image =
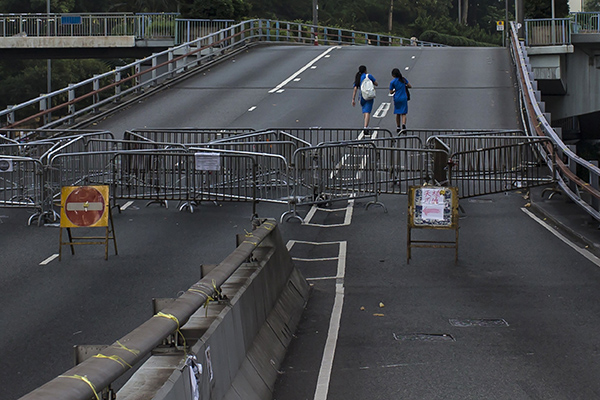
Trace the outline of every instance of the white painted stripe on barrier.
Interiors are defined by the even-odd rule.
[[[127,209],[129,207],[135,202],[133,201],[129,201],[127,202],[121,207],[120,208],[121,211],[123,211]]]
[[[315,58],[288,78],[282,82],[277,86],[269,91],[268,93],[272,93],[277,92],[295,78],[307,69],[309,68],[316,62],[332,51],[332,50],[340,48],[339,46],[335,46],[329,48],[323,53]]]
[[[341,278],[336,280],[336,291],[333,309],[330,321],[327,339],[319,373],[314,400],[326,400],[328,392],[332,369],[338,337],[344,299],[344,283],[346,256],[347,242],[340,242],[337,278]]]
[[[538,217],[530,211],[525,208],[521,208],[521,210],[545,228],[562,241],[583,256],[596,265],[600,267],[600,259],[593,254],[587,250],[581,248],[567,238]]]
[[[41,262],[40,263],[39,265],[46,265],[48,264],[54,260],[59,257],[59,254],[54,254],[49,257]]]

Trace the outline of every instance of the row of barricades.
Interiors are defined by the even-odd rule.
[[[281,217],[299,217],[296,207],[350,199],[371,198],[373,203],[383,205],[378,197],[383,194],[407,194],[410,186],[426,184],[458,185],[460,197],[469,197],[546,184],[553,182],[553,172],[548,170],[546,159],[554,156],[549,139],[528,137],[517,131],[481,131],[415,130],[397,136],[384,129],[373,129],[367,137],[362,130],[333,128],[282,128],[257,131],[250,129],[229,130],[180,128],[176,129],[142,129],[125,132],[123,139],[116,140],[109,131],[68,131],[52,137],[20,141],[6,138],[0,146],[0,207],[23,207],[35,210],[28,223],[37,219],[38,224],[57,220],[56,208],[62,186],[108,185],[111,189],[111,204],[116,207],[123,200],[142,200],[157,202],[178,201],[180,209],[192,210],[200,202],[246,201],[252,203],[252,217],[257,216],[256,204],[261,201],[288,204],[288,209]]]

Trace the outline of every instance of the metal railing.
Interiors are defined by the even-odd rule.
[[[562,141],[550,125],[539,106],[533,86],[533,73],[528,71],[528,63],[523,45],[518,38],[516,27],[511,23],[510,39],[512,56],[515,61],[522,105],[524,123],[529,134],[533,136],[547,137],[551,140],[557,152],[556,163],[556,177],[558,188],[593,217],[600,221],[600,168],[588,161],[581,158],[566,145]],[[551,164],[550,154],[551,149],[546,147],[546,163]]]
[[[176,37],[176,19],[179,14],[175,13],[120,13],[116,14],[106,13],[95,13],[93,14],[0,14],[0,37],[11,37],[15,36],[34,37],[112,36],[134,36],[139,39],[172,38]]]
[[[234,20],[220,19],[209,20],[205,19],[176,19],[176,25],[174,43],[176,45],[192,41],[197,38],[206,36],[214,32],[216,32],[234,25],[235,21]]]
[[[525,20],[525,34],[527,46],[539,46],[562,45],[567,45],[571,43],[571,30],[572,18],[565,18],[553,19],[549,18],[547,19],[531,19]]]
[[[573,29],[573,33],[600,33],[600,12],[580,12],[576,13],[571,13],[574,22]]]
[[[600,12],[573,12],[566,18],[527,19],[524,21],[525,25],[525,42],[527,46],[540,46],[567,45],[571,44],[571,34],[596,34],[600,33]]]

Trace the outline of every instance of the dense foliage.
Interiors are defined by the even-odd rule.
[[[599,12],[600,10],[600,0],[585,0],[584,5],[584,10],[587,12]]]

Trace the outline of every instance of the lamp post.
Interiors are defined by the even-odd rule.
[[[388,22],[388,31],[391,36],[392,29],[393,17],[393,6],[394,0],[391,0],[390,3],[390,8]]]
[[[552,30],[551,28],[552,40],[552,44],[555,44],[556,36],[556,34],[555,29],[556,31],[555,24],[555,0],[551,0],[551,17],[552,19],[551,24]]]
[[[312,20],[313,26],[313,40],[315,45],[319,44],[318,43],[317,31],[318,21],[318,2],[317,0],[313,0],[312,2],[313,6],[313,22]]]
[[[503,46],[504,44],[507,48],[508,46],[508,33],[509,29],[508,28],[509,24],[508,11],[508,0],[505,0],[505,24],[503,34]]]

